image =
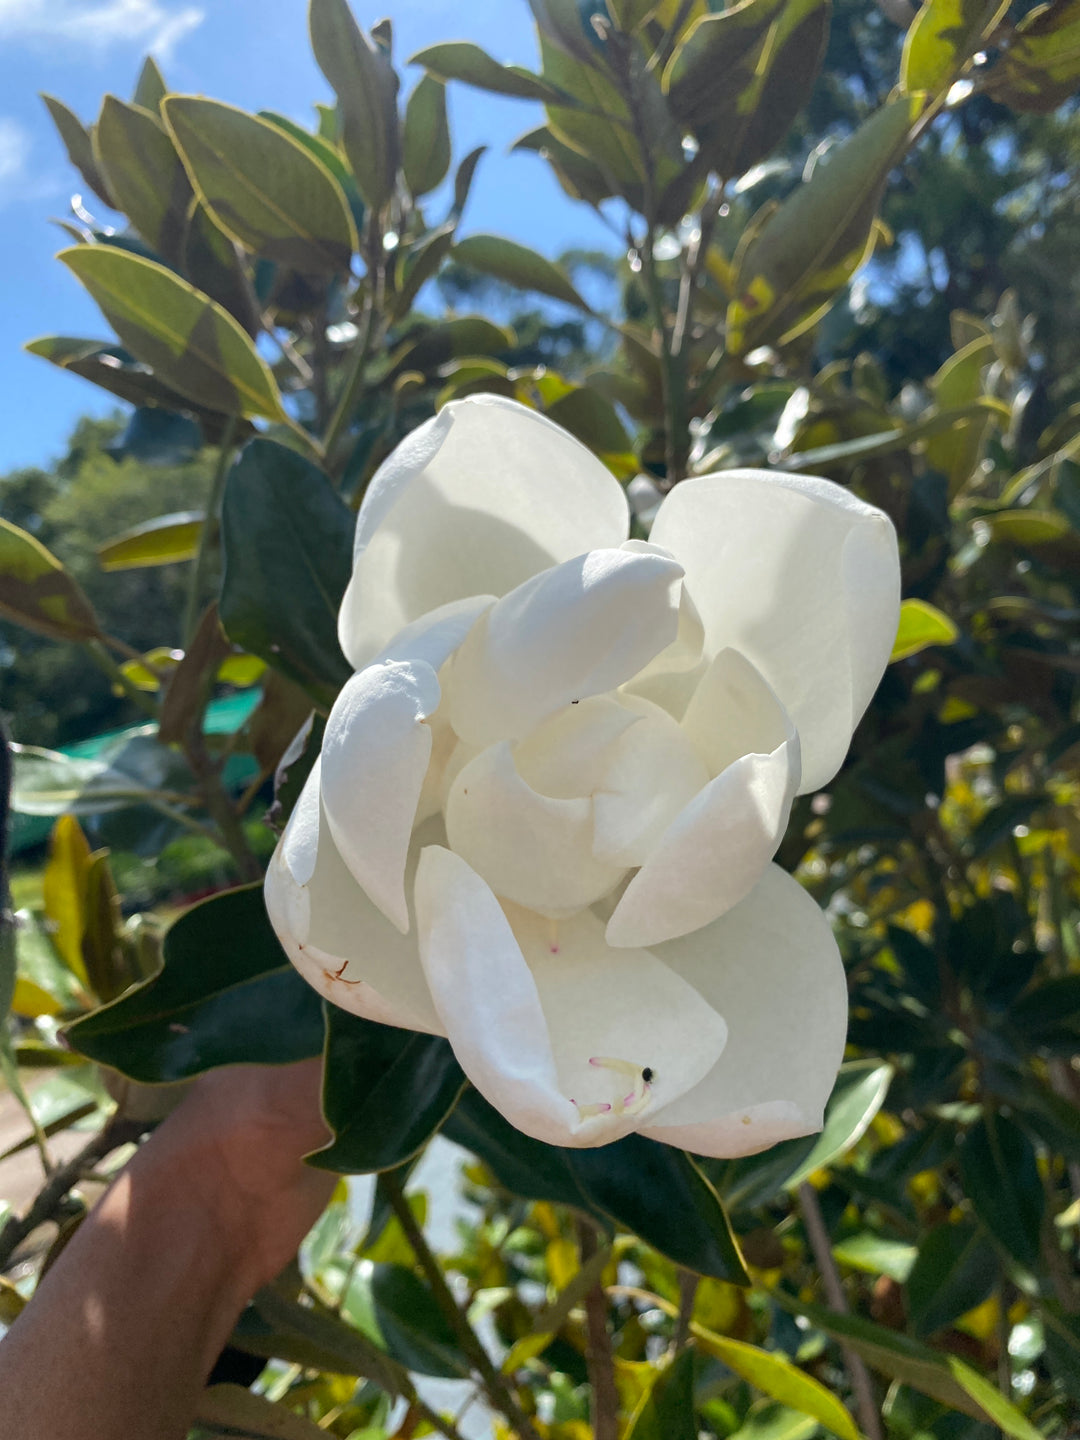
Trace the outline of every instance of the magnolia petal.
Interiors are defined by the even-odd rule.
[[[710,775],[714,777],[746,753],[768,754],[790,739],[794,732],[790,718],[774,692],[754,665],[735,650],[728,648],[716,654],[695,691],[682,722],[682,728],[708,765]]]
[[[714,778],[681,811],[627,887],[607,924],[607,940],[613,946],[651,946],[709,925],[752,891],[783,837],[800,774],[798,737],[793,734],[770,753],[744,755]]]
[[[501,396],[479,395],[448,403],[439,414],[404,439],[374,475],[358,514],[352,575],[338,619],[342,650],[357,669],[368,663],[404,625],[451,601],[478,594],[504,595],[534,574],[594,547],[617,546],[626,538],[629,521],[625,492],[604,465],[573,437],[544,416]]]
[[[480,877],[456,854],[434,846],[424,851],[415,887],[422,960],[434,1000],[460,1063],[478,1089],[519,1129],[549,1143],[582,1147],[607,1143],[637,1128],[643,1115],[695,1087],[714,1065],[727,1038],[725,1023],[691,986],[646,951],[611,952],[604,942],[602,925],[588,912],[553,927],[515,906],[504,911]],[[641,1078],[645,1068],[652,1072],[648,1087]]]
[[[415,660],[423,660],[437,673],[442,666],[461,645],[477,620],[495,603],[497,597],[490,595],[474,595],[450,602],[427,613],[402,628],[375,658],[371,663],[378,664],[393,661],[407,662]]]
[[[439,707],[440,687],[434,670],[426,662],[390,662],[370,666],[354,675],[341,691],[328,718],[323,744],[322,797],[332,836],[355,880],[395,926],[404,933],[409,924],[403,877],[409,843],[432,750],[432,731],[425,721]]]
[[[571,702],[612,690],[638,672],[677,635],[681,567],[667,556],[616,549],[592,550],[532,578],[504,597],[480,619],[456,655],[449,693],[450,718],[459,736],[477,746],[503,739],[522,739],[548,716]]]
[[[653,542],[670,550],[686,568],[686,584],[704,619],[708,656],[732,646],[753,662],[782,701],[799,731],[802,750],[802,794],[821,787],[838,771],[853,733],[885,670],[898,625],[900,578],[896,534],[887,516],[836,484],[814,477],[756,470],[733,470],[680,483],[664,500],[651,532]]]
[[[421,967],[415,938],[402,936],[374,906],[353,879],[333,841],[319,799],[320,779],[318,761],[304,788],[267,871],[264,894],[269,917],[281,943],[294,966],[319,993],[339,1007],[373,1021],[434,1034],[443,1034]],[[410,856],[409,872],[414,875],[424,837],[419,836]],[[428,826],[426,839],[441,837],[441,826]]]
[[[635,678],[634,686],[645,685],[656,676],[692,671],[697,667],[702,658],[705,634],[703,621],[684,581],[679,593],[678,624],[675,639],[653,658]],[[625,542],[621,549],[641,554],[658,554],[674,560],[674,556],[660,547],[650,542],[633,539]]]
[[[662,945],[656,954],[695,987],[727,1021],[730,1040],[715,1066],[697,1087],[649,1118],[647,1136],[705,1155],[727,1158],[754,1153],[781,1140],[818,1131],[844,1051],[848,1006],[845,972],[834,937],[821,909],[793,878],[772,864],[749,896],[707,928]]]
[[[608,748],[602,788],[594,797],[594,856],[609,863],[640,867],[655,849],[670,825],[709,781],[709,772],[680,726],[663,710],[640,697],[624,696],[622,708],[639,717],[639,723],[625,730]]]
[[[623,733],[641,719],[638,713],[608,696],[595,696],[563,708],[543,722],[513,750],[514,765],[519,775],[533,790],[556,799],[570,799],[592,795],[603,783],[610,760],[610,749]]]
[[[461,769],[450,788],[446,809],[448,842],[499,896],[552,918],[569,915],[601,898],[620,882],[626,868],[593,857],[593,802],[588,796],[559,800],[533,790],[517,772],[509,743],[502,742],[483,751]]]

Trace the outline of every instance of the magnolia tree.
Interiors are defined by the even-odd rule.
[[[342,1174],[378,1174],[371,1224],[360,1225],[343,1186],[290,1268],[247,1307],[228,1352],[263,1399],[211,1392],[198,1433],[375,1437],[463,1433],[421,1377],[455,1378],[487,1400],[496,1434],[555,1440],[723,1437],[1067,1435],[1080,1393],[1080,1134],[1076,710],[1080,448],[1071,377],[1046,377],[1035,321],[1010,292],[992,316],[953,314],[954,354],[929,381],[892,396],[871,353],[820,364],[820,324],[888,234],[877,215],[891,180],[917,185],[920,135],[945,135],[969,102],[1047,113],[1080,81],[1078,6],[930,0],[917,11],[883,5],[877,24],[896,39],[897,85],[885,103],[807,152],[791,128],[828,78],[829,0],[533,1],[541,68],[505,67],[472,43],[440,43],[411,58],[420,75],[403,104],[389,21],[364,34],[342,0],[311,0],[310,43],[333,94],[314,127],[171,90],[149,60],[130,103],[109,95],[90,127],[52,96],[46,101],[83,183],[59,258],[98,303],[116,338],[42,337],[28,348],[134,407],[122,445],[143,458],[209,449],[216,463],[206,511],[158,516],[102,547],[102,567],[187,566],[184,647],[137,651],[104,630],[79,586],[32,534],[0,520],[0,614],[51,639],[85,646],[144,719],[89,757],[13,745],[12,812],[55,819],[42,887],[0,932],[0,1059],[48,1172],[43,1190],[0,1231],[2,1318],[11,1320],[86,1209],[87,1171],[108,1172],[203,1070],[322,1056],[329,1143],[309,1163]],[[590,307],[569,270],[514,241],[461,228],[480,153],[452,155],[445,87],[457,83],[519,98],[543,113],[519,141],[617,235],[624,269],[617,313]],[[596,362],[566,374],[520,361],[511,327],[438,306],[446,272],[490,278],[583,317]],[[149,851],[182,834],[219,847],[233,884],[167,922],[117,893],[107,842]],[[433,1252],[411,1169],[439,1131],[464,1148],[468,1200],[454,1253]],[[52,1163],[50,1135],[93,1116],[93,1133],[72,1163]],[[1029,419],[1035,376],[1062,402],[1050,425]]]

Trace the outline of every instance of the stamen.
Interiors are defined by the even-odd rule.
[[[617,1115],[638,1115],[651,1103],[651,1085],[654,1078],[654,1072],[651,1067],[641,1067],[631,1062],[612,1057],[590,1057],[589,1064],[597,1068],[609,1069],[619,1075],[632,1076],[634,1081],[634,1087],[631,1093],[618,1100],[613,1107]]]
[[[576,1105],[583,1120],[600,1115],[612,1112],[612,1105],[604,1103],[593,1103],[595,1104]],[[577,1104],[576,1100],[570,1103]]]

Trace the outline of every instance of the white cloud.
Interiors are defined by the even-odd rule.
[[[163,4],[158,0],[0,0],[0,40],[65,43],[102,52],[119,43],[140,46],[164,58],[181,38],[199,25],[205,16],[202,9],[187,4],[177,8]]]
[[[29,161],[33,141],[30,132],[16,120],[10,117],[0,116],[0,208],[15,200],[37,199],[54,194],[57,188],[55,177],[40,173],[32,173]]]

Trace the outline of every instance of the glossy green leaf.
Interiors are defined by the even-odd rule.
[[[739,354],[768,339],[784,343],[803,331],[824,312],[874,246],[876,210],[889,173],[905,149],[922,105],[920,99],[905,97],[889,101],[816,165],[809,180],[801,182],[766,222],[741,257],[736,283],[736,297],[727,308],[728,350]]]
[[[818,1423],[811,1418],[774,1402],[765,1402],[752,1408],[743,1424],[730,1436],[727,1440],[809,1440],[818,1433]]]
[[[158,566],[192,559],[196,554],[205,516],[199,511],[184,511],[160,516],[136,526],[107,542],[97,550],[98,560],[103,570],[110,571]]]
[[[399,1363],[416,1373],[444,1378],[459,1379],[468,1377],[471,1370],[469,1361],[462,1353],[446,1318],[429,1290],[413,1271],[401,1265],[362,1262],[346,1293],[343,1308],[345,1315],[358,1329]]]
[[[477,45],[467,42],[447,42],[428,47],[412,56],[409,63],[421,65],[431,74],[445,82],[456,80],[489,92],[518,98],[567,103],[567,97],[557,88],[538,76],[517,66],[500,64]]]
[[[890,658],[892,662],[908,658],[930,646],[953,644],[959,636],[958,627],[945,613],[928,602],[918,599],[908,599],[903,601],[900,608],[899,625]]]
[[[917,1249],[913,1245],[868,1231],[862,1231],[834,1244],[831,1249],[834,1256],[841,1264],[870,1274],[885,1275],[900,1283],[906,1282],[917,1256]]]
[[[245,331],[224,308],[160,265],[114,247],[85,245],[61,251],[58,257],[88,289],[128,350],[153,368],[159,379],[182,395],[207,408],[248,417],[257,416],[288,423],[273,377]]]
[[[342,128],[341,141],[362,196],[375,209],[381,209],[392,195],[400,158],[400,139],[397,106],[398,81],[389,57],[358,27],[345,0],[309,0],[309,31],[316,62],[338,97]]]
[[[337,181],[347,200],[357,233],[361,232],[366,212],[366,208],[355,179],[345,162],[340,151],[321,135],[312,133],[282,114],[273,111],[261,110],[257,116],[285,133],[310,152]]]
[[[455,244],[453,252],[454,261],[466,267],[494,277],[520,289],[534,291],[583,309],[589,308],[569,279],[556,264],[516,241],[489,234],[475,234]]]
[[[261,886],[254,885],[222,893],[187,910],[170,928],[164,939],[164,965],[159,974],[118,1000],[74,1023],[66,1032],[69,1043],[80,1053],[143,1083],[162,1083],[181,1079],[224,1065],[242,1063],[286,1064],[322,1053],[324,1028],[321,1000],[286,959],[266,916]]]
[[[611,401],[597,391],[587,386],[578,386],[546,408],[546,415],[599,454],[626,455],[632,451],[631,441]]]
[[[0,617],[54,640],[85,641],[98,638],[101,632],[97,619],[88,599],[57,558],[32,535],[0,516]]]
[[[445,83],[430,75],[424,75],[412,92],[407,103],[402,140],[402,169],[411,194],[418,198],[437,188],[448,172],[451,158],[451,147],[446,105]]]
[[[216,223],[237,242],[265,258],[305,274],[347,274],[358,242],[352,215],[340,183],[310,150],[275,125],[235,107],[197,96],[170,95],[164,103],[163,113],[197,193]]]
[[[676,1263],[703,1274],[741,1284],[747,1283],[744,1261],[717,1194],[690,1157],[678,1150],[634,1135],[596,1150],[553,1147],[525,1136],[493,1109],[475,1090],[467,1089],[443,1128],[443,1134],[476,1153],[506,1188],[522,1196],[573,1205],[604,1221],[623,1225]]]
[[[397,1167],[412,1157],[438,1129],[452,1109],[467,1082],[446,1039],[376,1024],[331,1006],[327,1010],[327,1038],[322,1110],[335,1140],[311,1159],[312,1163],[338,1173],[368,1173]]]
[[[118,207],[125,213],[144,240],[171,266],[181,260],[187,213],[193,195],[179,155],[157,114],[106,95],[94,134],[95,153]]]
[[[989,529],[992,540],[1003,542],[1023,548],[1037,547],[1069,538],[1073,532],[1066,517],[1058,512],[1048,510],[1014,509],[1000,511],[985,517],[984,522]]]
[[[908,30],[904,45],[900,74],[901,87],[909,93],[924,91],[937,94],[945,89],[957,78],[1009,8],[1009,0],[924,0]]]
[[[954,1224],[945,1223],[930,1231],[921,1242],[918,1255],[907,1282],[909,1311],[916,1334],[926,1337],[945,1327],[987,1298],[999,1278],[1000,1267],[992,1247],[980,1227],[972,1222],[962,1221]]]
[[[631,1418],[625,1440],[698,1440],[699,1433],[694,1404],[694,1377],[695,1355],[693,1348],[684,1346],[656,1377],[643,1402]]]
[[[700,1346],[757,1389],[784,1405],[812,1417],[843,1440],[860,1440],[859,1432],[850,1414],[840,1400],[823,1385],[777,1352],[767,1351],[739,1340],[716,1334],[691,1321],[691,1330]]]
[[[62,101],[48,94],[42,94],[42,98],[58,131],[72,165],[77,169],[88,186],[101,201],[111,208],[115,208],[115,200],[108,187],[108,183],[99,166],[94,153],[92,133]]]
[[[547,124],[556,137],[569,147],[580,152],[605,173],[631,203],[641,202],[644,166],[630,109],[618,88],[604,73],[541,36],[544,79],[571,97],[571,103],[551,101],[547,102]],[[673,125],[666,113],[662,125],[660,112],[665,108],[657,78],[642,79],[639,101],[644,110],[646,99],[651,99],[650,113],[644,117],[654,151],[651,158],[660,179],[681,167],[681,146],[677,165],[672,169],[662,141],[671,145],[671,136],[663,133]]]
[[[12,808],[20,814],[45,817],[59,816],[67,812],[77,816],[87,816],[100,814],[152,799],[155,791],[130,775],[113,768],[105,759],[74,757],[38,747],[17,745],[13,747],[15,765]]]
[[[407,370],[430,373],[456,358],[505,352],[513,347],[515,341],[514,332],[481,316],[458,316],[438,323],[418,333],[418,338],[406,341],[393,357],[394,362],[390,374],[395,375]]]
[[[825,52],[829,29],[830,0],[744,0],[720,13],[703,16],[687,32],[665,69],[664,82],[673,114],[696,135],[702,165],[726,178],[745,173],[773,150],[809,99]]]
[[[1033,1145],[1024,1132],[1010,1119],[992,1112],[984,1115],[966,1134],[960,1153],[961,1170],[965,1192],[982,1224],[1008,1255],[1033,1273],[1038,1269],[1041,1247],[1041,1233],[1045,1210],[1045,1196]]]
[[[354,518],[320,469],[294,451],[262,437],[249,443],[232,467],[226,481],[222,513],[223,576],[220,605],[221,622],[232,641],[260,658],[306,690],[318,703],[328,707],[351,673],[337,640],[337,614],[351,571]]]
[[[774,1297],[786,1308],[807,1318],[814,1326],[854,1350],[872,1368],[976,1420],[996,1426],[1013,1440],[1040,1440],[1040,1434],[1011,1403],[1001,1395],[993,1384],[955,1356],[930,1348],[906,1336],[853,1315],[842,1315],[778,1292]]]

